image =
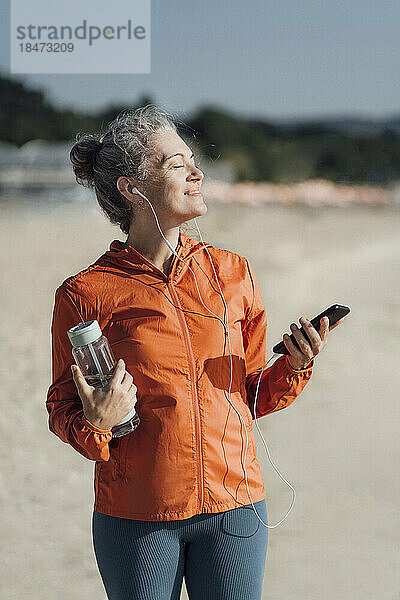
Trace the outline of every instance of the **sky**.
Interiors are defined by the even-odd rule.
[[[250,2],[219,0],[153,0],[151,6],[151,74],[10,75],[16,79],[45,92],[47,98],[59,108],[72,108],[79,111],[97,111],[112,104],[129,106],[145,94],[164,109],[175,111],[183,117],[191,115],[198,107],[208,105],[242,116],[276,120],[335,116],[390,117],[400,114],[400,2],[391,0],[329,0],[325,1],[307,0],[254,0]],[[1,0],[1,13],[7,17],[0,20],[0,72],[9,75],[9,1]],[[106,0],[95,0],[99,6]],[[113,1],[117,11],[118,0]],[[49,8],[55,0],[49,0]]]

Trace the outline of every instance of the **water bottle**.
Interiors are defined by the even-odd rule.
[[[97,320],[93,320],[86,322],[82,322],[67,331],[68,335],[73,347],[72,354],[76,364],[78,365],[87,383],[95,387],[105,387],[113,376],[117,361],[115,359],[107,338],[104,336]],[[134,407],[125,418],[111,429],[114,438],[120,437],[134,431],[141,421]]]

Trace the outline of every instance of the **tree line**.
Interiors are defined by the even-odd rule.
[[[237,116],[214,106],[202,106],[188,119],[180,131],[183,136],[195,140],[200,153],[215,161],[219,159],[233,163],[238,181],[268,181],[276,183],[290,183],[317,178],[327,179],[337,183],[356,183],[387,184],[400,178],[400,133],[395,128],[383,127],[363,135],[355,135],[321,120],[287,127],[281,124],[258,119],[249,119]],[[78,132],[100,132],[123,110],[135,108],[153,102],[151,98],[144,95],[130,105],[113,105],[96,113],[81,113],[71,110],[59,110],[46,100],[43,91],[30,89],[22,83],[0,75],[0,139],[20,146],[31,139],[58,140],[73,140]]]

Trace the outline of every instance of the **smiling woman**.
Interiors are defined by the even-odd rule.
[[[200,190],[203,173],[194,165],[194,154],[178,134],[176,125],[170,115],[161,109],[151,104],[134,111],[124,111],[110,124],[106,133],[95,135],[91,134],[81,136],[71,150],[70,157],[77,182],[86,187],[94,188],[100,207],[113,224],[118,224],[123,232],[130,235],[128,243],[133,239],[144,249],[137,237],[142,231],[148,237],[143,230],[143,220],[137,206],[143,205],[143,200],[136,194],[132,194],[130,190],[135,186],[143,193],[149,195],[154,205],[160,203],[159,209],[172,213],[177,210],[176,219],[172,221],[175,227],[194,217],[206,213],[207,207],[203,202],[200,209],[180,204],[182,196],[201,197]],[[170,205],[175,196],[175,207]],[[149,221],[146,214],[145,222]],[[178,241],[172,237],[172,242]]]
[[[94,188],[101,208],[128,236],[125,243],[118,240],[88,268],[66,279],[57,290],[52,324],[53,382],[49,389],[47,403],[50,430],[96,464],[93,539],[97,562],[109,600],[160,598],[178,600],[184,575],[191,600],[213,597],[234,600],[260,600],[268,539],[264,482],[256,454],[252,420],[287,407],[301,393],[311,377],[313,360],[307,369],[295,372],[284,355],[266,368],[266,311],[255,275],[246,257],[181,234],[180,227],[187,221],[208,212],[201,191],[203,174],[196,164],[195,157],[168,114],[153,105],[119,115],[102,136],[84,135],[71,149],[70,156],[78,183]],[[77,323],[96,319],[112,345],[121,365],[111,384],[100,391],[88,385],[82,375],[69,376],[72,360],[66,331]],[[133,402],[141,421],[136,430],[116,441],[111,430],[132,407]]]
[[[121,113],[110,124],[105,133],[93,134],[85,134],[78,137],[70,152],[70,157],[77,182],[82,185],[94,189],[100,206],[105,214],[113,224],[118,224],[123,232],[128,234],[133,214],[133,205],[118,191],[116,183],[120,176],[134,177],[139,182],[144,182],[149,176],[149,161],[153,153],[148,143],[150,134],[167,130],[176,131],[176,126],[168,114],[153,105],[149,105],[135,111],[125,111]]]
[[[152,209],[134,189],[138,190],[150,200],[165,236],[173,248],[177,246],[180,229],[184,223],[207,212],[207,208],[200,190],[203,177],[202,171],[195,165],[194,154],[177,132],[177,127],[168,114],[151,104],[141,109],[123,112],[111,123],[108,132],[100,137],[84,136],[72,148],[70,156],[78,183],[94,188],[100,205],[112,223],[118,223],[123,232],[128,233],[127,245],[132,245],[159,269],[167,273],[174,256],[159,234],[156,223],[151,213]]]

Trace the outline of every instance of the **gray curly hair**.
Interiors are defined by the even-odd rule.
[[[153,104],[149,104],[143,107],[132,110],[122,111],[109,125],[107,131],[103,134],[84,134],[76,136],[76,142],[70,152],[70,158],[77,183],[89,188],[94,188],[99,205],[112,224],[117,224],[124,233],[128,235],[133,216],[132,205],[119,191],[116,185],[117,179],[121,176],[131,177],[143,182],[149,175],[148,162],[152,152],[149,142],[149,137],[156,132],[166,130],[172,130],[177,132],[175,117]]]

